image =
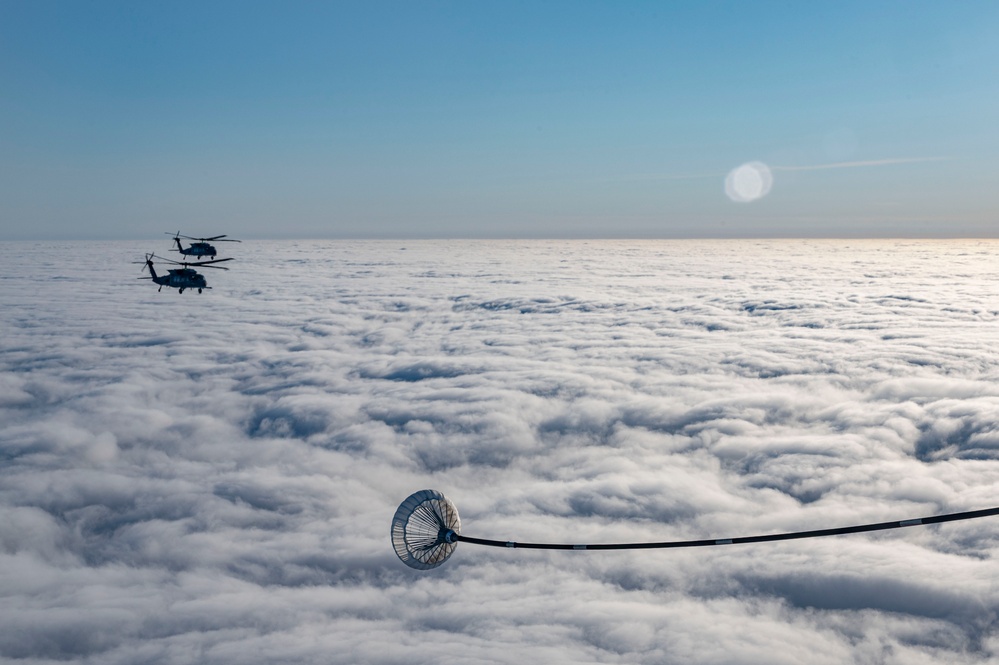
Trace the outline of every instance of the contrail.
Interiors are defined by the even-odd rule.
[[[951,160],[953,157],[939,157],[891,158],[886,159],[840,162],[812,165],[790,166],[768,166],[771,171],[783,171],[788,172],[867,167],[930,162]],[[707,179],[725,177],[725,173],[662,174],[656,173],[646,173],[644,174],[632,174],[600,179],[603,182],[642,181],[661,181]]]
[[[805,171],[846,168],[880,166],[898,164],[919,163],[924,162],[943,161],[951,159],[950,157],[924,157],[920,158],[892,158],[876,160],[841,162],[815,165],[793,166],[770,166],[771,170],[780,171]]]

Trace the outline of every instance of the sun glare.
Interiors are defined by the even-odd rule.
[[[725,193],[733,202],[750,202],[762,198],[770,192],[773,182],[772,173],[767,165],[758,161],[752,161],[733,169],[725,178]]]

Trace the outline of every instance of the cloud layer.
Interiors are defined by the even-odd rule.
[[[0,658],[25,662],[432,663],[444,653],[457,662],[671,663],[984,662],[999,656],[999,525],[990,519],[862,536],[693,551],[581,552],[507,551],[462,544],[444,567],[423,574],[403,567],[389,546],[389,523],[397,505],[415,489],[437,488],[457,503],[465,535],[522,541],[607,542],[726,537],[897,519],[994,506],[999,478],[999,306],[995,298],[994,242],[696,241],[662,242],[307,242],[243,243],[231,272],[206,275],[213,290],[203,294],[158,292],[128,263],[150,249],[130,243],[3,243],[6,265],[0,279],[0,626]]]

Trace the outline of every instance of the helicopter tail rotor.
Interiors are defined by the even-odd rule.
[[[153,254],[147,252],[145,261],[141,262],[132,262],[137,264],[141,264],[140,273],[147,271],[151,274],[147,277],[140,277],[137,279],[155,279],[156,275],[152,259],[157,257]]]
[[[165,232],[167,235],[171,235],[177,247],[169,249],[171,251],[175,251],[182,252],[183,248],[180,241],[181,236],[178,231],[177,233]]]
[[[140,273],[146,271],[150,269],[152,265],[152,259],[155,255],[147,253],[145,261],[137,262],[132,263],[143,265],[140,269]]]

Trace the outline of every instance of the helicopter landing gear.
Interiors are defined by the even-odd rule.
[[[158,292],[161,292],[162,290],[162,285],[161,285],[158,290]]]
[[[201,294],[202,292],[202,288],[198,288],[198,293]]]
[[[184,288],[179,288],[179,293],[182,294],[184,290]]]

